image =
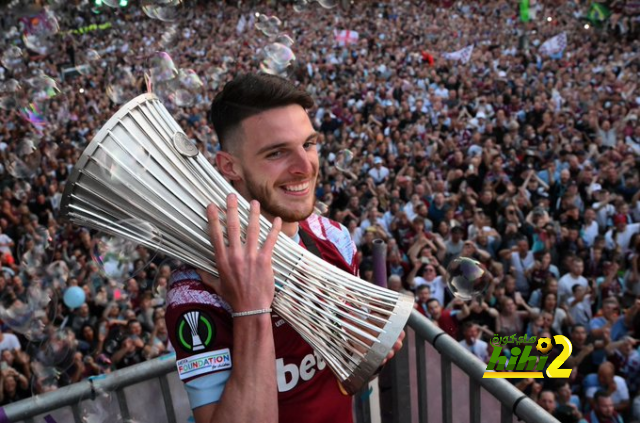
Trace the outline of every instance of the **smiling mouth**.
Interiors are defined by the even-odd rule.
[[[289,194],[302,194],[306,193],[309,189],[310,187],[310,183],[309,181],[305,181],[300,183],[280,186],[282,190]]]

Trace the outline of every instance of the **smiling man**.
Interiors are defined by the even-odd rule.
[[[178,372],[185,385],[197,423],[223,422],[306,423],[352,423],[352,402],[324,361],[284,320],[270,309],[275,290],[271,259],[272,249],[279,229],[302,246],[326,261],[352,274],[357,274],[356,250],[347,229],[337,223],[313,214],[319,162],[316,146],[318,138],[306,111],[313,106],[312,98],[285,80],[276,76],[247,74],[230,81],[212,102],[210,120],[216,131],[222,148],[216,157],[217,168],[244,198],[252,202],[246,238],[242,243],[236,196],[227,197],[227,228],[229,243],[225,245],[216,207],[208,207],[209,228],[221,279],[190,269],[181,269],[173,274],[166,317],[172,344],[176,346]],[[258,244],[259,213],[274,224],[262,248]],[[402,345],[400,339],[393,351]]]

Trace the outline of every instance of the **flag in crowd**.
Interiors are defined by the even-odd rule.
[[[561,53],[566,49],[567,45],[567,37],[565,32],[562,33],[544,42],[541,46],[539,50],[540,54],[551,56]]]
[[[343,46],[351,44],[356,44],[359,39],[359,34],[357,31],[347,30],[334,30],[335,40],[340,46]]]
[[[443,53],[443,57],[448,60],[459,61],[465,65],[470,59],[474,48],[474,44],[472,44],[462,49],[454,52],[448,53]]]
[[[520,3],[520,17],[522,22],[529,22],[530,18],[530,5],[529,0],[521,0]]]
[[[610,10],[605,5],[600,3],[592,2],[587,15],[588,20],[592,22],[593,24],[597,24],[602,22],[606,20],[611,14]]]
[[[239,35],[243,33],[246,27],[247,23],[247,21],[244,15],[241,15],[236,27],[236,31]]]

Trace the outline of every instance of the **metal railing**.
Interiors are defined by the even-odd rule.
[[[486,365],[419,313],[413,312],[406,328],[405,346],[385,368],[378,379],[370,383],[370,388],[354,397],[356,419],[357,423],[496,423],[513,422],[516,418],[528,423],[550,423],[558,421],[506,380],[482,378]],[[120,422],[129,419],[145,423],[186,423],[191,415],[186,394],[175,370],[175,356],[166,356],[66,387],[9,405],[0,410],[0,423],[38,423],[43,422],[82,423],[87,414],[96,409],[118,418],[109,421]]]

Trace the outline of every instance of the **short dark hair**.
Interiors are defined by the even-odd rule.
[[[237,128],[243,120],[260,113],[275,108],[296,104],[306,109],[313,107],[314,101],[310,95],[282,77],[266,74],[243,74],[235,78],[224,86],[223,90],[216,95],[211,105],[208,118],[218,137],[221,148],[225,150],[229,147],[228,143],[231,132]]]

